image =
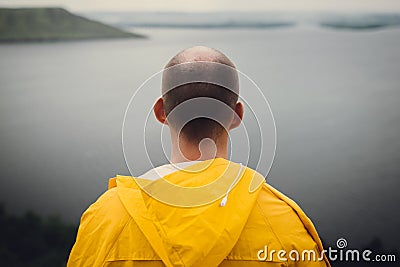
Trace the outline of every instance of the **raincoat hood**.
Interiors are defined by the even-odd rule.
[[[166,266],[218,266],[230,252],[237,241],[255,204],[259,192],[264,181],[264,177],[251,169],[221,158],[217,158],[192,165],[182,170],[176,171],[157,180],[149,180],[127,176],[118,176],[109,181],[109,188],[115,187],[118,195],[124,207],[140,229],[154,250]]]

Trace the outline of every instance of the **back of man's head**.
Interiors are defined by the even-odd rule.
[[[208,47],[196,46],[181,51],[170,60],[165,67],[163,75],[163,86],[162,91],[163,95],[165,115],[168,117],[169,126],[179,130],[181,135],[187,140],[194,143],[198,143],[205,138],[210,138],[217,142],[222,133],[226,133],[228,129],[216,118],[227,108],[212,108],[210,103],[219,102],[221,106],[228,107],[233,115],[238,98],[239,89],[237,72],[233,63],[226,55],[219,51]],[[180,115],[170,116],[173,110],[182,104],[186,101],[200,98],[211,100],[200,107],[209,115],[197,116],[188,120],[180,127],[178,121]],[[187,111],[182,115],[187,117]]]

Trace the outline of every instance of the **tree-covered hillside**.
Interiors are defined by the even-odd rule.
[[[87,39],[108,38],[119,38],[144,37],[144,36],[124,31],[114,27],[73,14],[62,8],[0,8],[0,41],[42,41],[65,40]]]

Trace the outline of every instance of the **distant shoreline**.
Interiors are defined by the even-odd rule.
[[[86,16],[121,28],[132,27],[160,28],[207,29],[269,29],[291,27],[305,25],[309,25],[336,30],[376,30],[386,28],[391,28],[400,27],[400,14],[396,13],[343,13],[321,12],[299,12],[297,13],[285,12],[199,12],[195,13],[185,12],[90,12],[82,13]]]
[[[249,29],[253,28],[257,29],[268,28],[274,28],[289,27],[296,26],[296,23],[292,22],[277,22],[275,23],[242,23],[238,24],[232,23],[219,23],[211,24],[213,23],[205,24],[197,24],[191,23],[185,24],[167,23],[161,24],[153,23],[149,23],[117,24],[115,25],[126,27],[137,27],[160,28],[174,28],[197,29],[238,29],[249,28]]]

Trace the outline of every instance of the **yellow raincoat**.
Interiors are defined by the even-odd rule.
[[[93,204],[86,211],[82,217],[75,244],[70,254],[67,266],[121,266],[125,267],[144,266],[241,266],[245,267],[260,266],[330,266],[326,256],[319,260],[323,247],[314,226],[297,204],[264,182],[264,177],[251,169],[229,161],[221,158],[197,163],[183,170],[174,172],[160,179],[152,181],[126,176],[118,176],[109,180],[109,189]],[[307,251],[315,253],[317,259],[302,257],[303,251]],[[276,253],[281,250],[286,251],[286,255]]]

